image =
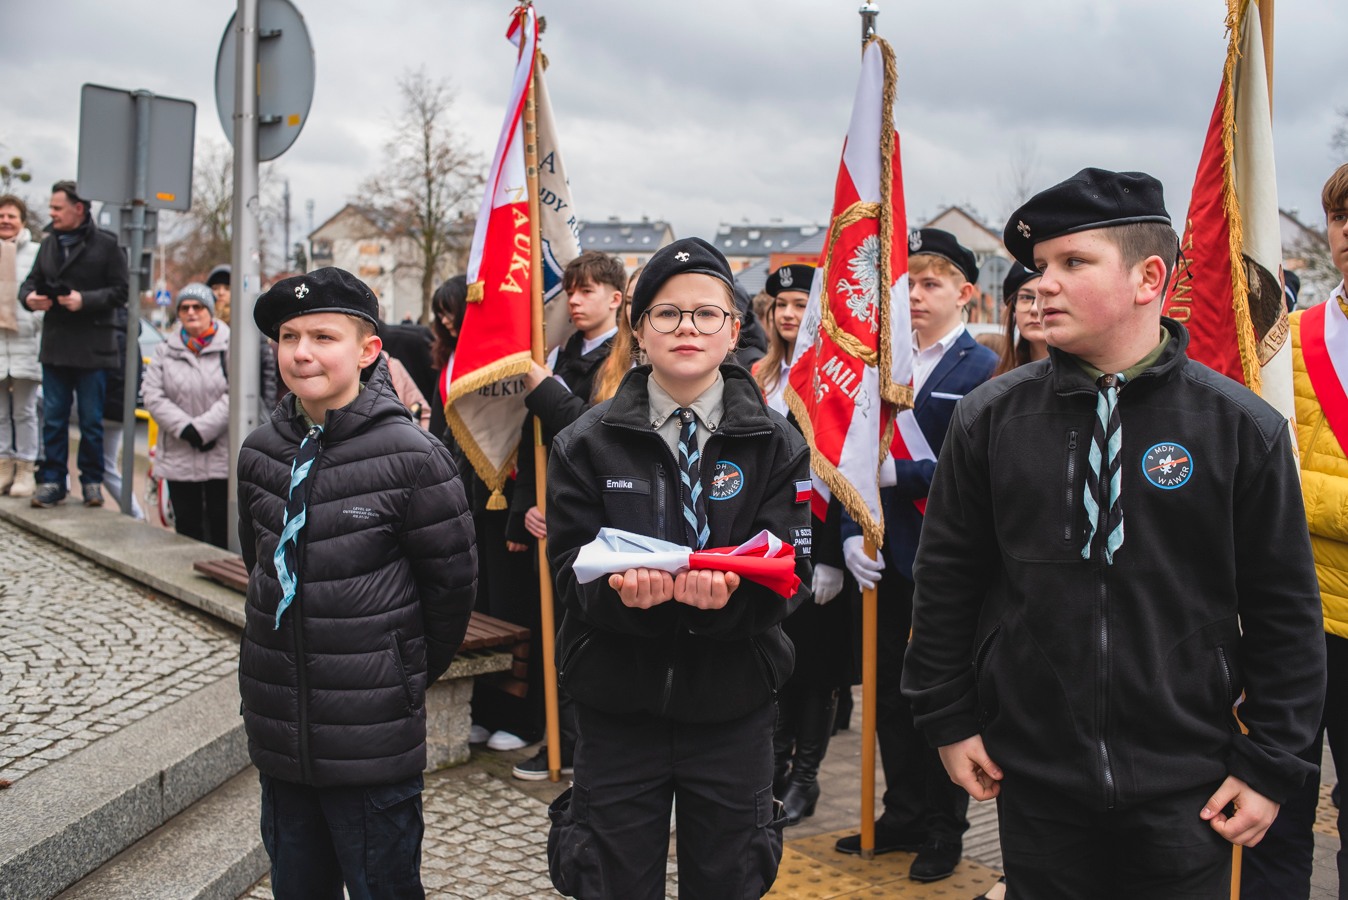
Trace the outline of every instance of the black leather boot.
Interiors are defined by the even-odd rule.
[[[783,800],[786,826],[798,824],[803,818],[813,815],[820,791],[817,779],[819,767],[824,758],[832,731],[836,705],[836,691],[812,688],[801,693],[795,747],[790,776]]]

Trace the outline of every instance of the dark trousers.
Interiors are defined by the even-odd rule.
[[[876,733],[887,787],[883,797],[883,823],[897,829],[925,830],[928,838],[958,843],[969,826],[967,816],[968,792],[951,782],[935,749],[929,746],[914,724],[912,707],[900,690],[903,661],[911,628],[914,584],[896,573],[885,572],[878,586]]]
[[[337,787],[319,788],[295,784],[261,774],[261,828],[264,845],[271,861],[272,890],[277,900],[343,900],[343,884],[351,900],[373,900],[377,898],[425,898],[419,874],[423,828],[421,775],[393,784],[368,787]]]
[[[204,482],[186,481],[169,481],[169,494],[174,512],[175,530],[182,535],[223,548],[227,547],[227,513],[228,479],[213,479]]]
[[[780,819],[772,794],[772,736],[775,707],[770,703],[740,719],[712,724],[681,723],[646,714],[616,716],[576,703],[580,737],[576,748],[573,787],[552,804],[548,856],[553,883],[562,894],[587,900],[663,900],[672,803],[675,799],[679,896],[696,900],[737,900],[761,897],[774,882],[783,850]]]
[[[1009,900],[1137,900],[1229,900],[1232,846],[1198,816],[1201,809],[1218,785],[1214,783],[1119,810],[1103,811],[1036,784],[1027,784],[1008,773],[1002,782],[998,804],[1000,836]]]
[[[1310,776],[1300,790],[1287,798],[1272,826],[1258,845],[1243,851],[1241,875],[1241,900],[1296,900],[1309,897],[1314,855],[1314,826],[1319,799],[1320,777]],[[1321,763],[1324,734],[1328,734],[1331,754],[1337,773],[1348,773],[1348,706],[1348,640],[1326,633],[1327,686],[1322,728],[1316,739],[1301,757],[1317,766]],[[1341,846],[1337,854],[1338,895],[1341,900],[1348,900],[1348,848],[1344,841],[1348,815],[1341,807],[1336,821]]]
[[[44,459],[36,480],[40,483],[57,483],[64,489],[67,481],[69,449],[68,425],[72,407],[77,399],[80,434],[77,457],[81,484],[101,484],[103,480],[103,417],[106,387],[106,369],[88,369],[43,364],[43,431]]]

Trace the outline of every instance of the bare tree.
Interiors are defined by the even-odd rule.
[[[470,219],[484,181],[480,157],[468,150],[449,120],[455,94],[447,81],[431,79],[423,68],[405,72],[398,82],[401,106],[393,135],[386,144],[383,168],[361,185],[362,200],[379,209],[393,225],[391,237],[408,239],[414,247],[414,258],[408,264],[420,272],[423,323],[430,321],[431,295],[456,255],[463,251],[463,234],[471,235],[471,228],[464,229],[464,219]]]
[[[170,270],[167,279],[176,284],[203,278],[216,265],[229,262],[232,257],[233,155],[230,145],[218,141],[206,140],[198,146],[194,159],[191,209],[179,215],[163,230]],[[266,278],[272,256],[267,238],[272,235],[278,216],[275,171],[265,167],[260,171],[259,200],[261,274]]]
[[[1332,135],[1330,145],[1333,152],[1341,159],[1348,156],[1348,108],[1338,110],[1340,121]]]
[[[1021,136],[1013,142],[1007,162],[1007,180],[1005,189],[1007,202],[1007,214],[1021,206],[1042,187],[1039,177],[1040,160],[1036,141],[1031,137]]]

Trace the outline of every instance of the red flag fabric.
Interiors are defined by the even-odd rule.
[[[883,519],[879,499],[878,476],[896,409],[912,406],[912,359],[907,280],[907,242],[898,135],[892,122],[896,80],[893,50],[882,39],[874,38],[867,44],[836,185],[831,225],[800,330],[785,395],[812,449],[812,471],[824,485],[816,485],[816,511],[827,504],[824,488],[839,500],[877,546],[883,543]]]
[[[469,297],[451,370],[441,376],[448,424],[480,478],[493,490],[488,509],[506,508],[502,490],[514,467],[518,440],[527,411],[522,401],[523,375],[531,366],[532,260],[537,255],[542,262],[544,311],[549,348],[565,341],[573,332],[560,286],[564,266],[579,254],[578,226],[555,133],[551,107],[538,58],[538,38],[534,9],[526,4],[514,10],[507,37],[519,49],[510,98],[477,221],[468,264]],[[539,247],[533,247],[524,140],[524,108],[531,86],[534,92],[538,149]]]
[[[1192,193],[1182,243],[1183,257],[1164,305],[1165,314],[1185,324],[1190,333],[1189,355],[1256,391],[1291,419],[1294,415],[1289,328],[1281,279],[1281,241],[1265,56],[1258,4],[1252,0],[1228,0],[1228,51],[1221,85],[1210,122]]]

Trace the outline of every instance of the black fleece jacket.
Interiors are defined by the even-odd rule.
[[[698,610],[672,600],[646,610],[625,607],[605,578],[581,585],[571,569],[578,551],[606,525],[683,544],[679,468],[666,442],[649,424],[648,365],[629,372],[612,400],[592,408],[554,440],[549,464],[547,517],[549,558],[565,610],[557,650],[560,681],[575,700],[613,713],[648,712],[683,722],[718,722],[736,718],[769,702],[793,669],[794,652],[779,623],[808,596],[812,569],[807,555],[810,521],[808,502],[798,500],[795,484],[809,481],[808,445],[784,418],[766,408],[756,383],[737,365],[723,365],[724,414],[721,426],[702,446],[701,478],[709,496],[718,462],[742,472],[740,489],[726,500],[708,499],[709,548],[740,544],[765,528],[796,546],[800,590],[789,600],[745,579],[722,610]]]
[[[960,400],[938,462],[916,560],[913,635],[905,660],[903,688],[930,743],[939,747],[981,733],[990,757],[1013,777],[1049,786],[1104,809],[1218,782],[1233,774],[1273,800],[1282,801],[1313,769],[1295,756],[1313,739],[1320,719],[1325,673],[1320,604],[1288,423],[1253,392],[1186,357],[1187,331],[1165,318],[1172,338],[1156,364],[1125,384],[1119,394],[1124,541],[1108,567],[1097,546],[1089,560],[1081,558],[1088,528],[1082,500],[1098,389],[1075,360],[1059,352],[986,383]],[[1242,735],[1231,709],[1244,691],[1238,715],[1250,733]]]

